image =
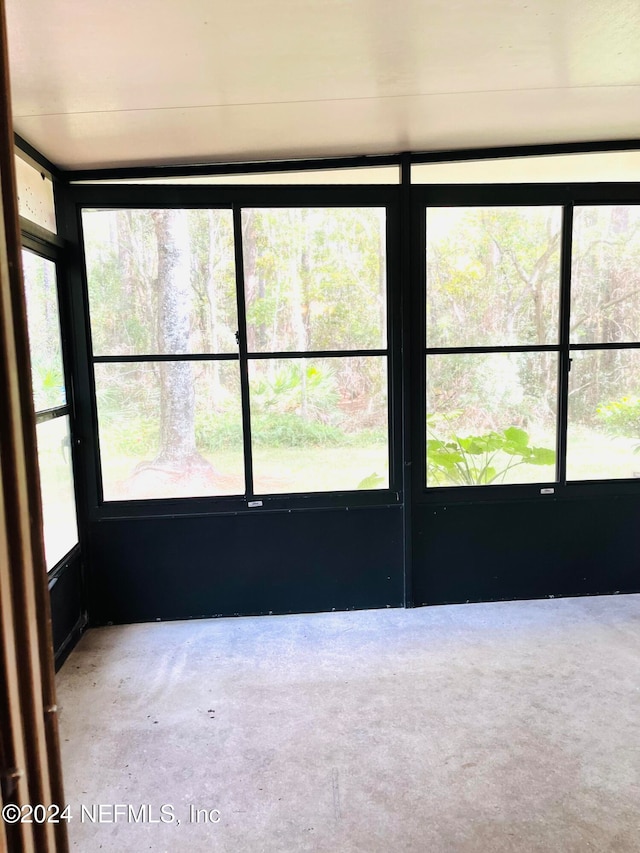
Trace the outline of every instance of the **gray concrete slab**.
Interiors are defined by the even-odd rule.
[[[430,608],[212,620],[102,628],[87,632],[58,675],[61,732],[72,849],[82,851],[197,853],[300,853],[304,851],[454,853],[571,853],[640,851],[640,595],[469,605]]]

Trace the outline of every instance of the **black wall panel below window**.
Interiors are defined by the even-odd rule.
[[[49,579],[49,588],[53,638],[56,665],[60,666],[75,643],[85,625],[85,613],[83,603],[83,584],[81,570],[81,559],[79,549],[76,548],[52,573]]]
[[[415,604],[435,604],[640,591],[640,497],[610,497],[605,499],[473,504],[420,506],[414,516],[413,587]]]
[[[403,606],[402,507],[373,508],[218,516],[112,519],[94,523],[91,535],[90,613],[93,624],[254,614],[307,612]]]

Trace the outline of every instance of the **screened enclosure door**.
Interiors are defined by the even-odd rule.
[[[619,519],[632,512],[637,493],[640,414],[640,206],[623,201],[595,204],[580,201],[595,194],[594,188],[508,187],[434,187],[415,194],[415,249],[417,256],[413,301],[412,543],[414,600],[415,604],[572,594],[629,588],[632,565],[621,543],[633,533]]]
[[[467,203],[460,189],[457,203],[416,207],[416,251],[420,260],[414,285],[413,366],[415,404],[412,425],[412,597],[415,605],[540,596],[557,589],[558,581],[553,575],[559,531],[569,529],[553,502],[565,475],[568,344],[563,314],[566,290],[563,266],[567,223],[566,206],[556,203],[525,204],[512,193],[503,199],[498,191],[475,192],[477,201]]]

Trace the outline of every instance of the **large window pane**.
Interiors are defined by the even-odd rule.
[[[493,353],[489,354],[432,355],[427,357],[427,486],[456,486],[513,483],[547,482],[555,479],[557,375],[557,355],[553,353]]]
[[[55,263],[24,249],[22,255],[30,350],[34,405],[36,412],[66,405],[66,396],[60,332],[56,271]]]
[[[250,360],[251,421],[253,449],[254,491],[260,494],[296,492],[313,492],[389,488],[388,455],[387,365],[384,357],[349,357],[324,359]]]
[[[95,364],[95,374],[104,500],[117,500],[243,494],[245,489],[239,368],[238,362],[171,361],[128,364]]]
[[[237,316],[232,213],[228,210],[84,210],[83,219],[93,349],[94,355],[214,353],[236,353]]]
[[[490,346],[553,344],[558,342],[559,313],[561,209],[556,207],[486,208],[430,208],[427,212],[427,347]]]
[[[244,209],[242,221],[248,345],[249,352],[270,352],[386,348],[386,263],[385,210],[377,208]]]
[[[78,541],[78,537],[71,457],[69,417],[59,417],[37,425],[36,432],[41,488],[45,549],[47,569],[50,569],[64,557]]]
[[[640,339],[640,206],[607,206],[575,207],[572,261],[572,276],[571,339],[573,343],[596,343],[631,342]]]
[[[567,469],[567,476],[569,480],[592,479],[629,478],[640,477],[640,352],[636,350],[592,350],[584,352],[573,352],[570,376]]]

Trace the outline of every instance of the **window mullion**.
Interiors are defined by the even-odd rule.
[[[567,457],[568,396],[569,386],[569,373],[571,365],[570,348],[570,326],[572,247],[573,217],[573,204],[567,204],[563,210],[563,226],[562,231],[560,297],[560,341],[561,349],[559,361],[558,393],[557,475],[560,485],[566,485]]]
[[[247,334],[243,247],[242,234],[242,209],[237,205],[233,205],[235,263],[238,328],[237,337],[239,352],[243,432],[243,437],[246,495],[248,501],[254,497],[252,447],[251,434],[250,393],[249,387]]]

